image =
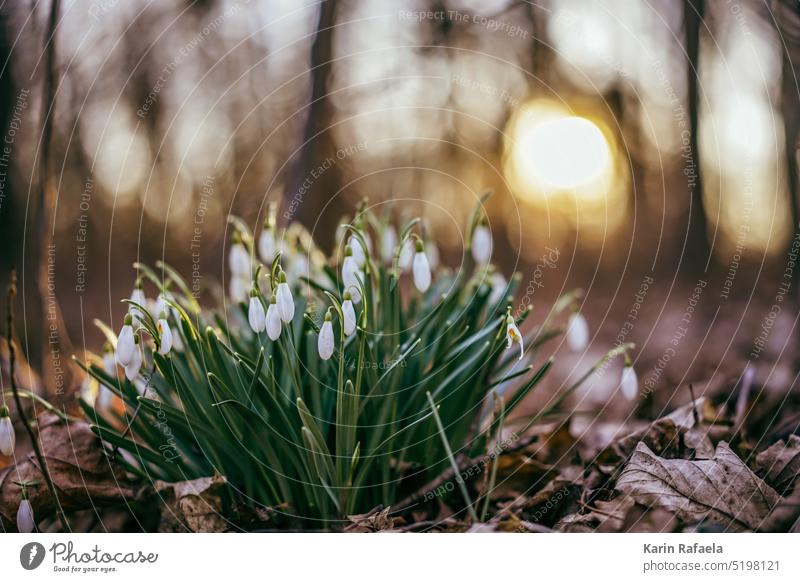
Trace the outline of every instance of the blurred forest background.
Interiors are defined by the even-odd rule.
[[[18,326],[28,357],[49,384],[56,366],[54,343],[65,352],[99,348],[103,336],[90,323],[95,316],[117,327],[135,278],[132,262],[165,260],[212,291],[222,282],[227,213],[242,215],[254,228],[263,221],[268,203],[279,200],[281,221],[301,220],[323,248],[332,248],[339,220],[367,196],[373,206],[395,201],[394,214],[421,213],[445,264],[458,266],[468,210],[485,189],[495,191],[486,208],[495,240],[495,258],[506,276],[518,270],[541,318],[554,297],[574,287],[585,288],[584,308],[595,336],[589,353],[567,357],[565,378],[621,340],[638,342],[636,368],[655,394],[646,406],[664,406],[691,381],[698,391],[736,379],[746,361],[755,361],[761,384],[783,390],[795,383],[796,316],[792,242],[798,221],[797,140],[799,128],[800,11],[795,1],[613,0],[306,1],[302,0],[20,0],[0,5],[0,112],[6,136],[0,161],[0,279],[5,285],[11,265],[19,266],[22,297]],[[67,377],[66,394],[81,382]]]

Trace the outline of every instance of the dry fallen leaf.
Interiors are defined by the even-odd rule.
[[[756,458],[756,464],[760,471],[764,472],[764,479],[769,483],[779,492],[783,493],[791,489],[792,484],[800,474],[800,437],[793,434],[789,436],[788,442],[781,440],[759,454]]]
[[[129,502],[145,502],[154,498],[154,490],[147,484],[133,480],[107,457],[99,440],[84,422],[66,423],[53,414],[45,413],[38,417],[39,443],[55,487],[60,505],[66,511],[90,509]],[[45,485],[43,476],[34,455],[30,453],[25,459],[21,459],[16,466],[9,466],[0,471],[0,517],[4,531],[16,531],[16,514],[20,500],[20,487],[14,483],[36,481],[37,485],[27,488],[37,520],[53,515],[56,506]]]
[[[156,489],[162,498],[163,505],[159,532],[171,532],[188,530],[194,532],[222,532],[230,530],[230,525],[223,515],[221,490],[227,482],[224,477],[217,475],[192,480],[173,483],[156,482]]]
[[[663,459],[654,454],[644,443],[640,443],[617,482],[617,489],[634,497],[636,501],[648,506],[660,507],[673,512],[686,522],[696,523],[708,519],[719,523],[732,531],[756,530],[779,500],[778,494],[754,474],[729,447],[727,443],[721,442],[718,446],[712,459],[705,460]]]

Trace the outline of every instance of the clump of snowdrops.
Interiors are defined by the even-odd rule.
[[[456,454],[479,455],[500,438],[504,420],[549,371],[553,360],[536,361],[539,346],[563,333],[560,313],[573,309],[565,328],[571,347],[582,350],[589,338],[584,319],[575,309],[577,294],[561,297],[550,310],[542,325],[522,334],[530,309],[514,309],[513,295],[521,278],[517,274],[508,281],[491,265],[492,237],[481,210],[483,199],[473,212],[467,226],[468,240],[458,271],[439,265],[434,240],[418,218],[398,227],[386,216],[377,216],[361,205],[352,221],[342,225],[334,256],[324,257],[306,230],[294,224],[283,230],[276,228],[274,206],[259,232],[253,233],[240,219],[232,218],[225,296],[219,309],[202,309],[179,273],[161,262],[155,271],[137,263],[139,277],[128,303],[130,309],[118,334],[101,324],[108,338],[104,354],[85,364],[100,390],[83,401],[84,410],[112,454],[132,472],[150,479],[176,481],[220,474],[226,478],[229,504],[272,508],[277,525],[335,527],[344,517],[382,505],[394,507],[409,491],[455,465]],[[577,382],[529,420],[529,425],[557,411],[566,397],[600,365],[625,351],[626,345],[612,350]],[[461,486],[465,515],[476,518],[477,501]],[[149,301],[145,289],[151,286],[157,297]]]

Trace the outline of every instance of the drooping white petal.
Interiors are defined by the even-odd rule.
[[[627,399],[632,400],[636,398],[639,389],[638,382],[638,378],[636,373],[632,366],[626,366],[623,368],[620,387],[623,394]]]
[[[343,262],[342,271],[342,280],[344,287],[344,291],[349,292],[351,296],[353,303],[358,304],[361,302],[361,285],[360,280],[363,280],[363,274],[360,270],[355,260],[352,256],[346,256]]]
[[[129,381],[133,381],[139,374],[142,364],[142,359],[141,350],[139,346],[135,346],[132,357],[129,363],[125,367],[125,374]]]
[[[288,283],[282,282],[277,285],[276,297],[278,310],[281,320],[285,323],[290,323],[294,317],[295,307],[290,289]]]
[[[33,510],[30,501],[27,499],[23,499],[20,503],[16,517],[17,528],[19,533],[32,533],[35,528],[35,522]]]
[[[264,229],[259,238],[258,245],[259,255],[262,261],[267,264],[271,264],[275,256],[276,250],[276,245],[274,232],[270,229]]]
[[[240,241],[231,245],[229,252],[229,264],[232,275],[247,279],[251,278],[251,265],[250,256],[244,245]]]
[[[343,326],[345,335],[350,336],[355,331],[356,325],[356,316],[352,300],[348,299],[342,303],[343,319]]]
[[[423,293],[427,291],[431,283],[431,272],[429,263],[426,255],[424,251],[416,252],[413,261],[413,278],[416,288]]]
[[[171,351],[173,343],[173,336],[169,325],[166,319],[159,319],[157,323],[157,328],[160,334],[160,344],[157,352],[162,355],[166,355]]]
[[[352,250],[352,256],[359,269],[363,269],[364,265],[366,264],[367,252],[359,239],[352,235],[349,239],[349,244]]]
[[[584,351],[588,345],[589,339],[589,331],[587,322],[583,315],[576,312],[571,315],[569,319],[566,335],[567,342],[571,350],[576,351]]]
[[[123,366],[127,366],[132,360],[135,348],[133,328],[128,324],[123,326],[118,337],[116,353],[117,361]]]
[[[281,336],[282,324],[277,305],[275,303],[271,303],[268,307],[265,318],[267,335],[272,341],[276,341]]]
[[[524,344],[522,336],[517,326],[509,315],[507,319],[507,332],[506,330],[507,344],[506,349],[509,349],[513,343],[518,343],[520,350],[519,360],[521,360],[524,354]]]
[[[265,322],[266,314],[261,300],[257,297],[252,297],[251,295],[248,312],[248,318],[251,329],[255,332],[258,333],[262,332],[265,328]]]
[[[414,257],[414,244],[411,239],[407,239],[403,246],[399,255],[398,262],[398,266],[401,270],[405,271],[410,267]]]
[[[146,308],[148,304],[147,299],[142,288],[136,287],[133,291],[130,296],[130,300],[140,305],[144,308]]]
[[[398,239],[396,230],[393,225],[387,225],[382,234],[381,241],[381,257],[384,263],[389,263],[393,260],[396,247],[398,243]]]
[[[326,320],[323,324],[318,337],[318,352],[321,359],[326,360],[330,359],[334,351],[334,339],[332,321]]]
[[[491,258],[493,247],[493,243],[490,230],[486,225],[481,224],[476,227],[473,233],[472,248],[472,255],[476,263],[483,265],[488,263]]]
[[[500,272],[496,272],[491,275],[490,281],[491,291],[488,299],[490,304],[495,304],[503,299],[508,288],[508,283],[504,276]]]
[[[15,433],[13,425],[7,411],[4,411],[6,415],[0,418],[0,452],[6,456],[11,456],[14,454],[15,444]]]

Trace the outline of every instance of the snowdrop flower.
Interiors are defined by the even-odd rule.
[[[125,370],[125,374],[129,381],[133,381],[139,374],[142,364],[142,358],[141,349],[139,343],[139,337],[135,335],[134,340],[135,344],[131,358],[128,364],[124,366]]]
[[[620,387],[623,394],[627,399],[631,400],[635,399],[638,393],[639,386],[638,385],[638,378],[636,373],[627,357],[622,373]]]
[[[588,325],[586,319],[578,312],[574,312],[569,319],[566,335],[567,342],[571,350],[576,352],[585,350],[588,345],[589,335]]]
[[[360,279],[363,279],[363,273],[359,268],[353,256],[352,245],[348,245],[345,249],[345,258],[342,267],[342,279],[344,286],[344,291],[349,292],[351,296],[353,303],[358,304],[361,302]]]
[[[256,333],[260,333],[265,329],[266,323],[266,314],[262,303],[258,295],[258,290],[254,287],[250,292],[250,299],[248,313],[248,318],[251,329]]]
[[[128,365],[132,360],[135,349],[135,344],[133,328],[133,317],[129,312],[125,317],[123,326],[118,337],[116,354],[118,362],[124,367]]]
[[[348,243],[352,251],[352,255],[359,269],[363,269],[367,261],[367,256],[369,252],[369,247],[371,247],[367,233],[362,233],[367,246],[366,249],[358,238],[352,235],[349,238]]]
[[[268,219],[265,223],[262,231],[259,237],[258,246],[259,255],[262,261],[267,264],[271,264],[275,256],[277,249],[274,227]]]
[[[273,341],[275,341],[280,337],[282,328],[281,320],[276,302],[277,302],[275,294],[273,294],[270,300],[270,304],[266,312],[265,325],[268,337]]]
[[[493,243],[490,231],[483,218],[473,232],[472,243],[472,256],[476,263],[480,265],[487,264],[491,257],[493,249]]]
[[[489,304],[495,304],[502,300],[508,288],[508,282],[500,271],[495,271],[491,274],[489,283],[491,288],[489,299]]]
[[[137,279],[133,290],[130,296],[131,301],[139,305],[144,309],[148,309],[148,302],[143,290],[143,284],[141,278]],[[138,313],[138,308],[132,309],[133,315],[135,321],[141,321],[141,314]]]
[[[294,317],[295,307],[290,289],[286,279],[286,274],[281,270],[278,277],[279,281],[276,292],[276,296],[278,311],[281,320],[285,323],[290,323]]]
[[[381,257],[384,263],[390,264],[394,258],[394,254],[398,241],[397,232],[393,225],[387,224],[383,231],[381,239]]]
[[[342,304],[343,318],[343,329],[346,336],[350,336],[355,331],[356,325],[356,316],[353,304],[351,300],[351,295],[349,291],[345,291],[343,297],[344,300]]]
[[[166,355],[171,351],[173,343],[173,336],[167,320],[167,315],[165,311],[163,311],[159,314],[159,318],[157,322],[157,329],[160,335],[160,341],[158,351],[159,354]]]
[[[506,349],[510,349],[513,343],[518,343],[520,348],[520,354],[518,359],[521,360],[524,354],[523,338],[514,320],[513,316],[509,313],[506,318],[506,332],[507,344]]]
[[[334,339],[331,313],[329,308],[325,315],[324,322],[321,328],[318,339],[318,352],[321,359],[326,360],[330,359],[334,351]]]
[[[8,406],[3,405],[0,409],[0,452],[6,456],[11,456],[14,454],[15,444],[15,432],[9,414]]]
[[[250,282],[249,278],[233,275],[230,280],[229,294],[233,302],[238,303],[244,302],[247,299]]]
[[[33,510],[29,500],[26,488],[23,486],[22,493],[22,499],[19,506],[16,518],[17,528],[19,533],[30,533],[34,531],[35,527],[35,522]]]
[[[229,263],[231,272],[234,277],[249,279],[251,275],[251,265],[250,256],[242,241],[240,232],[236,231],[233,235],[232,240],[233,243],[229,251]]]
[[[106,374],[113,379],[117,377],[116,358],[113,349],[110,343],[106,342],[104,345],[103,360],[103,368]],[[101,383],[95,401],[95,406],[101,410],[107,409],[113,398],[113,393],[108,387]]]
[[[407,270],[410,267],[414,257],[414,244],[410,238],[404,243],[399,255],[398,263],[398,267],[403,271]]]
[[[416,252],[414,256],[412,270],[414,283],[417,289],[422,293],[426,292],[430,286],[431,282],[431,271],[428,259],[424,251],[424,246],[421,239],[417,239],[416,244]]]

